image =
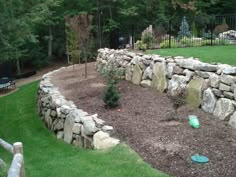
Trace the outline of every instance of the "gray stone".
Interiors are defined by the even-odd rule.
[[[236,112],[234,112],[234,114],[230,117],[229,124],[230,126],[236,129]]]
[[[232,92],[228,92],[224,91],[223,93],[224,97],[228,98],[233,100],[234,98],[234,94]]]
[[[131,58],[133,58],[137,55],[135,53],[131,52],[127,52],[126,55]]]
[[[214,94],[215,95],[218,97],[221,97],[222,93],[223,95],[222,91],[219,90],[215,88],[213,88],[212,91]]]
[[[66,119],[64,125],[64,141],[69,144],[71,144],[72,140],[72,136],[73,134],[72,129],[74,125],[74,117],[69,115],[66,117]]]
[[[52,110],[50,115],[53,117],[56,117],[57,116],[57,112],[54,110]]]
[[[151,68],[149,67],[147,67],[144,72],[143,75],[142,80],[151,79],[152,79],[152,75],[153,73]]]
[[[61,111],[62,113],[67,115],[67,113],[68,115],[71,109],[69,106],[65,105],[64,105],[61,107]]]
[[[213,72],[217,71],[218,68],[217,65],[207,64],[209,63],[205,63],[201,66],[200,70],[204,71]]]
[[[184,57],[182,56],[175,56],[174,59],[178,59],[176,60],[180,59],[184,59]]]
[[[81,127],[82,125],[78,123],[74,123],[72,130],[72,132],[78,135],[81,133]]]
[[[94,147],[92,138],[89,137],[85,137],[83,138],[84,142],[83,141],[84,148],[89,149],[93,149]]]
[[[97,132],[95,135],[94,133],[93,140],[93,144],[95,149],[108,149],[113,147],[117,145],[117,143],[118,145],[120,141],[118,139],[112,138],[110,137],[109,133],[103,132],[104,131],[101,131]]]
[[[234,111],[234,107],[231,100],[225,98],[221,98],[217,101],[216,106],[216,107],[213,114],[221,120],[225,120],[229,118],[233,113]]]
[[[210,79],[210,83],[211,87],[218,88],[219,88],[220,81],[220,77],[216,74],[212,73],[214,74],[211,74],[211,75],[209,79]]]
[[[175,65],[173,69],[173,74],[183,75],[183,72],[185,70],[180,67]]]
[[[172,96],[178,95],[182,90],[186,88],[186,84],[187,80],[186,77],[183,76],[173,75],[172,79],[169,81],[168,90]]]
[[[153,55],[143,55],[142,58],[146,60],[151,60],[152,56]]]
[[[139,66],[140,65],[135,65],[133,73],[132,80],[133,84],[139,85],[142,79],[142,74],[143,72]]]
[[[112,132],[114,130],[112,126],[111,126],[106,125],[102,127],[102,131],[107,132]]]
[[[233,93],[236,88],[236,84],[232,84],[231,86],[231,90]]]
[[[171,58],[166,57],[166,62],[170,63],[174,63],[174,59],[170,57]]]
[[[51,129],[52,121],[52,119],[50,115],[51,114],[51,110],[49,109],[48,109],[45,115],[45,120],[46,126],[50,129]]]
[[[201,104],[202,92],[202,88],[205,81],[205,80],[201,78],[196,78],[198,79],[192,79],[188,85],[187,84],[187,89],[186,89],[187,91],[186,102],[192,106],[195,107],[199,107]]]
[[[175,68],[173,67],[177,65],[174,63],[171,63],[167,64],[167,77],[170,79],[172,77],[174,69]]]
[[[187,82],[191,80],[194,75],[194,72],[191,71],[187,69],[186,69],[182,72],[185,74]]]
[[[83,122],[83,134],[87,136],[92,135],[98,131],[99,131],[99,128],[97,128],[95,122],[91,119],[92,120],[89,119]]]
[[[143,72],[145,70],[147,66],[141,61],[137,64],[139,64],[139,66]]]
[[[102,128],[105,122],[105,121],[96,117],[93,117],[93,119],[96,125],[96,127],[101,128]]]
[[[133,57],[133,59],[131,60],[131,64],[136,65],[140,62],[142,58],[138,56],[137,56]]]
[[[149,66],[151,62],[151,60],[143,59],[142,62],[147,66]]]
[[[151,87],[151,82],[152,84],[151,80],[143,80],[140,85],[145,88]]]
[[[224,68],[222,72],[225,74],[229,75],[230,74],[235,75],[236,73],[236,68],[234,67],[226,67],[228,68]]]
[[[54,131],[62,130],[64,127],[64,123],[62,119],[57,119],[53,122],[52,129]]]
[[[123,60],[130,61],[132,60],[132,57],[128,56],[123,56]]]
[[[205,112],[212,113],[214,112],[215,107],[217,100],[217,99],[210,88],[208,88],[208,89],[204,91],[202,101],[202,105],[201,107]]]
[[[202,87],[203,92],[204,91],[207,90],[210,86],[210,80],[209,79],[205,79],[204,83]]]
[[[223,75],[220,76],[220,81],[225,84],[230,85],[235,83],[235,77],[228,75],[223,74]]]
[[[203,79],[208,79],[210,77],[212,73],[208,72],[199,71],[195,71],[196,74],[200,77],[205,78]]]
[[[195,60],[191,58],[187,59],[180,59],[176,60],[176,64],[177,62],[179,66],[186,69],[195,70],[199,70],[211,72],[217,71],[217,65],[212,65],[207,63],[203,63],[197,60]]]
[[[220,84],[219,89],[222,91],[228,91],[228,93],[231,89],[231,87],[225,84],[221,83]]]
[[[154,62],[164,62],[165,60],[165,58],[163,57],[161,57],[157,55],[153,55],[152,58]]]
[[[58,131],[57,134],[57,139],[63,139],[64,137],[64,132],[62,131]]]
[[[73,140],[72,144],[77,147],[83,148],[84,146],[83,141],[84,143],[83,137],[82,137],[78,135],[75,136],[77,137]]]
[[[166,71],[166,65],[163,61],[162,63],[156,63],[153,67],[153,76],[151,86],[156,89],[160,92],[162,93],[163,92],[166,90],[168,85],[166,75],[167,74]]]

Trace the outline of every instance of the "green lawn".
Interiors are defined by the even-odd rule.
[[[36,112],[36,96],[38,81],[19,88],[20,90],[8,96],[0,98],[0,137],[11,143],[18,141],[23,141],[26,172],[26,177],[139,177],[161,177],[168,176],[154,169],[149,165],[143,162],[141,158],[132,150],[127,145],[120,145],[107,151],[86,150],[74,147],[56,139],[55,135],[53,133],[46,129]],[[9,164],[13,157],[4,150],[5,149],[0,148],[0,155],[3,160]]]
[[[236,66],[236,45],[233,45],[229,46],[218,46],[200,47],[182,48],[162,49],[148,51],[147,53],[152,54],[158,54],[162,56],[175,56],[194,57],[198,58],[202,61],[210,63],[215,62],[216,62],[233,65]]]

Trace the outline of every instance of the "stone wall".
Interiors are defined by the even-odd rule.
[[[99,71],[112,63],[116,63],[118,68],[122,68],[125,69],[125,79],[135,84],[145,87],[151,87],[160,92],[169,92],[172,96],[177,95],[182,92],[186,93],[186,102],[195,107],[199,107],[206,112],[214,114],[215,117],[226,122],[236,129],[236,68],[225,64],[210,64],[201,62],[196,58],[185,58],[180,56],[174,57],[162,57],[158,55],[148,55],[140,53],[133,53],[126,50],[121,50],[99,49],[96,66]]]
[[[54,71],[44,75],[41,80],[38,91],[38,110],[42,120],[45,123],[46,127],[55,133],[58,139],[63,139],[67,143],[72,144],[76,146],[85,148],[106,149],[114,146],[118,144],[120,140],[110,137],[113,132],[113,127],[106,125],[104,121],[98,118],[98,114],[91,115],[81,109],[77,108],[75,104],[71,101],[67,101],[64,97],[54,85],[50,81],[53,74],[64,68]]]

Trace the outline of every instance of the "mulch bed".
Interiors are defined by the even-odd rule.
[[[118,86],[122,96],[120,100],[120,107],[112,110],[106,109],[102,100],[103,92],[106,84],[105,80],[94,71],[94,63],[90,63],[88,69],[90,74],[88,79],[84,80],[83,76],[84,70],[82,65],[74,71],[70,68],[60,72],[54,75],[52,81],[59,88],[61,92],[68,100],[72,100],[78,107],[92,114],[98,113],[99,117],[106,121],[107,124],[113,126],[117,132],[117,135],[134,149],[144,160],[155,168],[174,176],[187,177],[195,177],[199,176],[204,177],[236,177],[236,130],[226,125],[210,114],[206,113],[201,110],[186,105],[182,106],[175,111],[172,101],[168,98],[166,94],[161,94],[154,90],[149,88],[143,88],[126,81],[121,81]],[[188,122],[188,115],[198,115],[201,125],[200,129],[195,129],[191,128]],[[191,155],[199,154],[207,156],[210,161],[206,164],[196,164],[191,161]],[[120,112],[116,111],[121,108]]]

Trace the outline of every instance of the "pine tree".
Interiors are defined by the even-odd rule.
[[[189,26],[185,16],[184,16],[181,23],[180,27],[180,31],[178,32],[178,36],[180,39],[184,37],[190,37],[191,36],[191,32],[189,30]]]

